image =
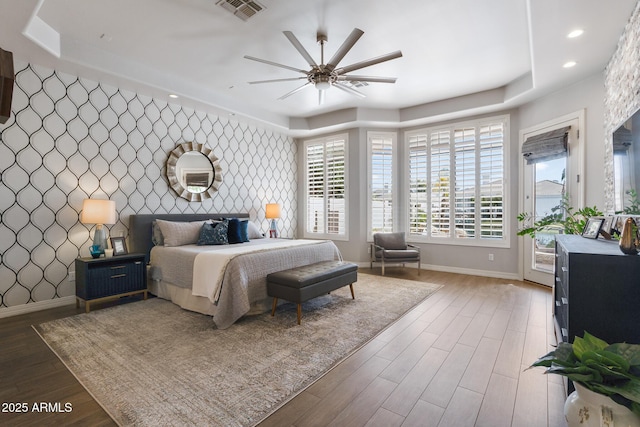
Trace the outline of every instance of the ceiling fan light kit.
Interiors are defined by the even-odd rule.
[[[390,77],[384,77],[347,75],[347,73],[394,59],[401,57],[403,52],[397,51],[339,68],[337,66],[364,33],[361,29],[355,28],[328,62],[324,63],[324,44],[328,41],[327,34],[317,32],[317,40],[321,48],[321,57],[319,65],[302,45],[292,32],[288,31],[283,32],[285,36],[303,57],[312,69],[304,70],[247,55],[244,58],[304,74],[304,77],[298,77],[268,80],[252,81],[248,84],[255,84],[302,80],[308,80],[305,84],[285,94],[278,99],[282,100],[309,86],[314,86],[319,92],[319,103],[323,104],[325,92],[333,86],[350,94],[365,98],[365,94],[342,82],[354,83],[361,82],[395,83],[396,78]]]

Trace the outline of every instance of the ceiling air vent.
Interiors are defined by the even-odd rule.
[[[252,0],[221,0],[216,3],[233,14],[244,21],[246,21],[255,15],[259,12],[265,9],[265,7],[257,2]]]

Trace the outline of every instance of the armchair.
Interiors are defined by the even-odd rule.
[[[385,275],[385,263],[403,263],[401,264],[416,262],[418,263],[418,274],[420,274],[420,248],[414,245],[407,244],[405,240],[405,232],[397,232],[393,233],[375,233],[373,236],[373,241],[370,252],[371,252],[370,267],[373,268],[373,262],[382,262],[382,275]]]

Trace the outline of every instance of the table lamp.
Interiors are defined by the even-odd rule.
[[[280,212],[280,205],[276,203],[270,203],[266,205],[266,216],[265,214],[266,219],[271,219],[270,227],[269,232],[270,230],[270,238],[278,238],[276,219],[280,218],[281,213]]]
[[[106,233],[103,227],[104,224],[113,225],[116,221],[116,206],[115,201],[94,199],[85,199],[80,217],[81,224],[96,224],[93,243],[95,246],[100,246],[99,253],[104,255],[104,250],[107,246],[106,239]]]

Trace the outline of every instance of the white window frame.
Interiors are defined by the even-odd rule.
[[[303,226],[303,235],[305,238],[334,240],[343,241],[348,241],[349,237],[349,231],[348,227],[349,221],[349,148],[348,133],[336,134],[328,136],[304,141],[303,146],[304,181],[303,194],[304,211]],[[344,141],[344,200],[345,205],[344,222],[341,226],[344,231],[343,233],[327,233],[327,204],[324,205],[325,223],[325,229],[320,232],[309,231],[308,216],[308,194],[309,176],[307,150],[310,145],[322,145],[326,148],[328,144],[336,140],[340,140]],[[327,165],[324,161],[324,183],[325,195],[328,184],[327,175]]]
[[[404,133],[405,149],[405,174],[403,189],[406,199],[405,229],[408,241],[415,243],[424,243],[468,246],[510,248],[510,187],[510,118],[509,114],[480,119],[454,123],[409,131]],[[454,193],[455,169],[455,153],[454,134],[456,129],[475,128],[477,133],[481,127],[502,122],[504,127],[503,136],[503,183],[502,206],[502,218],[503,224],[502,237],[498,239],[489,239],[481,237],[479,224],[476,220],[475,234],[473,238],[460,238],[455,236],[455,197]],[[452,231],[449,236],[416,235],[410,233],[410,207],[411,153],[409,142],[411,138],[421,135],[429,135],[437,132],[450,132],[451,138],[450,142],[451,146],[449,159],[450,165],[450,201],[451,207],[450,222]],[[427,176],[429,189],[431,187],[431,157],[429,148],[427,156]],[[480,157],[476,154],[476,164],[475,171],[477,183],[480,178]],[[481,207],[476,203],[476,215],[480,215]],[[426,226],[430,227],[431,223],[429,219]],[[430,216],[430,211],[426,214]]]
[[[397,207],[398,203],[397,192],[399,175],[397,165],[397,132],[392,132],[368,131],[367,134],[367,223],[367,237],[368,241],[373,241],[373,169],[372,162],[373,158],[372,139],[386,139],[391,141],[391,190],[390,188],[391,203],[392,229],[387,231],[396,231],[397,225]]]

